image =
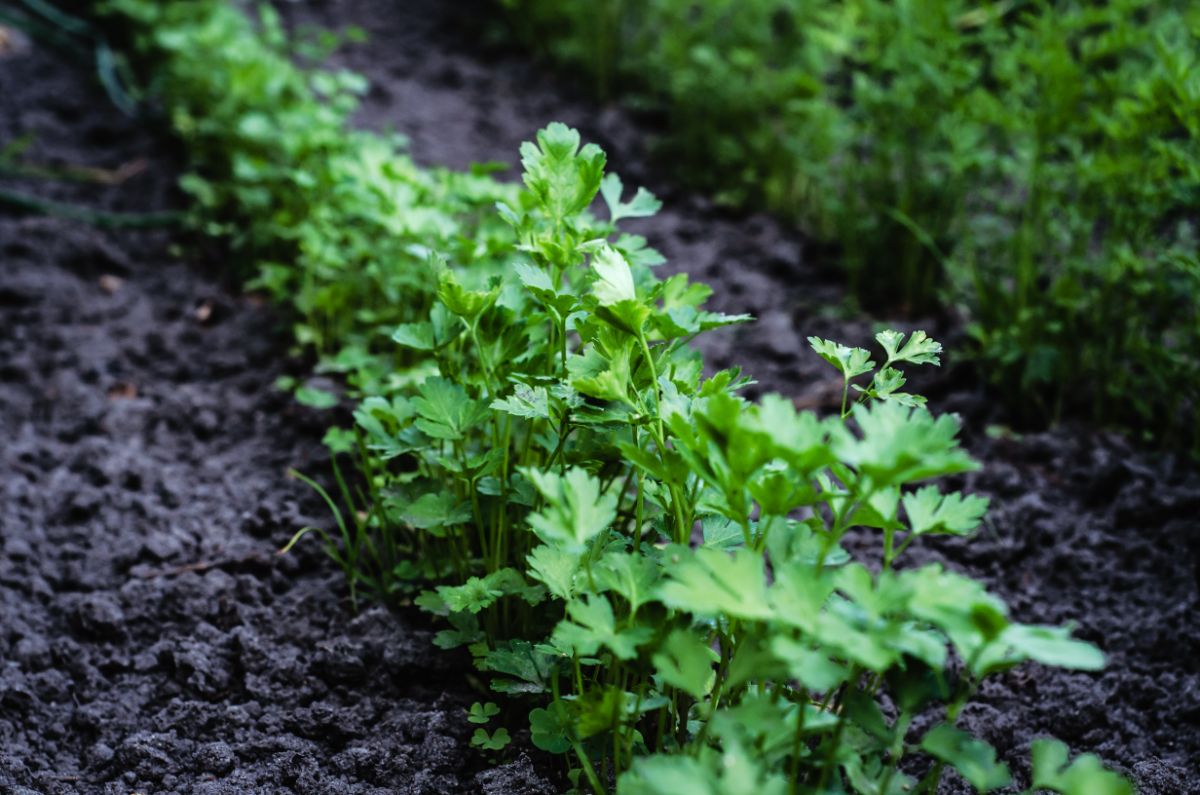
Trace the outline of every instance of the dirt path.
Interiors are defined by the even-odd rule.
[[[321,470],[323,418],[301,410],[271,387],[285,366],[288,342],[275,315],[222,286],[200,263],[180,264],[169,253],[166,233],[105,233],[68,221],[2,214],[0,218],[0,664],[0,793],[225,793],[534,793],[548,791],[524,758],[481,774],[489,762],[471,750],[461,709],[477,696],[468,689],[460,661],[433,648],[430,634],[375,608],[355,618],[340,598],[345,589],[314,544],[282,559],[271,554],[303,522],[327,517],[304,487],[284,477],[288,467]],[[116,168],[143,158],[142,171],[118,187],[5,180],[4,187],[110,209],[142,211],[169,208],[178,167],[163,137],[113,111],[88,73],[36,49],[0,64],[0,145],[32,132],[29,160]]]
[[[327,520],[305,490],[283,476],[288,466],[319,470],[321,418],[292,406],[270,387],[287,365],[277,317],[222,286],[201,263],[174,264],[165,233],[101,233],[71,222],[0,215],[0,615],[0,793],[533,793],[554,791],[533,762],[516,755],[497,767],[466,745],[470,730],[458,710],[473,699],[459,656],[439,654],[419,620],[370,611],[355,619],[340,598],[342,583],[311,544],[283,560],[269,555],[305,519]],[[971,444],[987,465],[970,484],[994,497],[985,537],[968,545],[948,543],[924,553],[988,580],[1023,622],[1079,620],[1081,634],[1109,650],[1112,665],[1101,675],[1066,674],[1029,666],[989,684],[964,721],[1018,767],[1031,737],[1049,733],[1124,766],[1140,779],[1144,795],[1200,792],[1200,621],[1197,600],[1199,482],[1193,470],[1132,452],[1121,441],[1075,429],[1009,441],[972,433]],[[372,38],[341,57],[375,84],[361,121],[406,132],[420,161],[461,167],[473,160],[515,160],[516,145],[552,118],[575,124],[604,147],[628,184],[650,175],[638,127],[614,109],[595,115],[536,66],[512,56],[476,52],[460,23],[484,5],[348,0],[284,8],[307,23],[361,25]],[[647,178],[669,207],[643,230],[674,264],[717,286],[720,309],[755,312],[759,324],[715,340],[707,352],[716,365],[743,363],[767,387],[818,404],[827,390],[827,374],[802,343],[807,333],[861,340],[867,325],[816,312],[840,296],[835,278],[804,262],[804,242],[763,217],[736,218]],[[4,182],[47,195],[116,209],[147,210],[171,206],[176,159],[162,137],[112,111],[88,73],[38,51],[0,62],[0,145],[27,131],[36,134],[29,158],[114,167],[146,157],[142,173],[115,187]],[[976,431],[997,415],[961,370],[930,385],[936,409],[960,411]]]

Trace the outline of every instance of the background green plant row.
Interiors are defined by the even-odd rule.
[[[510,229],[493,215],[494,202],[515,196],[515,187],[491,179],[482,168],[470,173],[418,168],[404,152],[402,139],[353,130],[347,122],[367,81],[352,72],[297,68],[293,59],[318,61],[346,35],[315,32],[290,43],[273,8],[260,5],[254,24],[235,3],[114,0],[102,6],[134,24],[117,31],[136,52],[151,53],[170,68],[151,72],[150,94],[163,100],[171,125],[187,147],[191,168],[180,184],[195,203],[195,230],[224,239],[252,279],[248,284],[292,308],[297,345],[318,355],[321,370],[344,373],[354,391],[377,392],[415,360],[389,341],[391,328],[428,313],[436,288],[440,257],[483,271],[496,267],[515,241]],[[332,398],[303,391],[301,398],[320,404]]]
[[[1185,447],[1200,444],[1193,413],[1200,393],[1200,272],[1196,244],[1196,212],[1200,201],[1200,7],[1183,0],[662,0],[565,3],[554,0],[503,0],[515,37],[593,76],[598,92],[659,112],[666,124],[662,156],[679,177],[731,202],[762,204],[797,220],[816,238],[836,243],[854,293],[867,308],[923,314],[939,305],[963,312],[984,373],[1022,421],[1043,421],[1079,411],[1105,423],[1123,423]]]
[[[438,644],[465,647],[511,709],[478,703],[463,718],[479,725],[472,743],[488,753],[509,743],[509,727],[528,726],[535,746],[565,755],[573,787],[600,793],[933,793],[949,767],[982,792],[1008,786],[1012,777],[991,748],[954,725],[982,678],[1028,660],[1090,671],[1103,665],[1103,655],[1062,628],[1021,625],[979,583],[936,566],[896,567],[909,545],[927,534],[971,534],[987,501],[925,482],[975,467],[957,442],[957,421],[927,412],[922,397],[903,392],[902,366],[937,365],[942,347],[921,333],[877,335],[883,356],[813,338],[813,349],[844,375],[843,411],[825,419],[775,395],[753,404],[737,394],[749,381],[734,369],[707,377],[690,340],[713,328],[749,320],[703,310],[710,289],[681,275],[660,281],[652,270],[662,259],[643,239],[618,231],[622,219],[652,215],[660,204],[644,189],[628,194],[599,149],[562,124],[551,124],[521,149],[524,186],[504,186],[483,175],[417,170],[392,141],[348,130],[346,120],[362,81],[353,75],[300,68],[274,14],[263,9],[256,25],[223,0],[110,0],[106,10],[127,25],[131,46],[194,160],[184,186],[197,200],[195,222],[258,267],[253,283],[293,310],[298,345],[317,353],[322,367],[343,371],[359,401],[353,428],[330,431],[336,497],[317,485],[336,518],[336,532],[316,531],[345,570],[352,596],[397,601],[417,593],[416,604],[446,620]],[[1028,787],[1075,795],[1132,792],[1129,784],[1086,754],[1070,762],[1064,745],[1036,741]],[[851,532],[876,534],[880,546],[872,566],[851,559],[839,542]],[[338,398],[297,394],[312,404]],[[338,458],[358,468],[343,478]]]

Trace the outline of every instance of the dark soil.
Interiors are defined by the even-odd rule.
[[[183,265],[170,254],[170,234],[100,232],[77,223],[0,213],[0,544],[0,793],[539,793],[560,790],[555,760],[516,751],[492,761],[470,748],[461,709],[477,698],[462,657],[437,652],[420,617],[369,610],[354,618],[337,573],[309,543],[285,558],[271,554],[300,525],[328,520],[308,491],[285,475],[288,467],[321,472],[323,417],[298,408],[271,387],[289,365],[280,318],[221,282],[218,257]],[[983,470],[965,480],[993,499],[988,526],[977,539],[927,545],[913,560],[935,559],[985,580],[1025,623],[1079,622],[1078,633],[1109,652],[1110,666],[1100,674],[1075,674],[1029,665],[989,682],[961,721],[1023,771],[1031,738],[1052,734],[1133,774],[1145,795],[1200,793],[1200,476],[1182,461],[1138,451],[1118,437],[1077,426],[1018,437],[981,431],[1004,419],[962,366],[925,384],[935,410],[959,412]],[[837,277],[805,261],[803,239],[763,216],[735,216],[657,180],[643,145],[648,130],[619,109],[596,107],[541,66],[512,53],[480,48],[480,20],[492,4],[352,0],[282,6],[292,23],[362,26],[371,39],[342,53],[338,61],[367,74],[374,86],[359,121],[405,132],[419,162],[459,167],[483,160],[515,161],[517,144],[553,118],[573,124],[608,151],[610,166],[633,184],[649,183],[668,208],[640,228],[673,264],[716,287],[717,309],[754,312],[760,321],[706,342],[711,363],[744,365],[762,384],[812,406],[825,406],[839,386],[803,342],[810,333],[854,342],[869,339],[870,324],[843,311]],[[3,186],[109,209],[156,210],[174,206],[178,158],[154,127],[112,111],[88,71],[35,48],[0,60],[0,147],[22,133],[36,134],[28,159],[114,168],[143,157],[148,167],[117,186],[4,181]]]
[[[272,554],[299,526],[328,517],[304,487],[284,476],[289,466],[315,473],[326,468],[320,442],[326,418],[300,409],[271,386],[286,365],[288,341],[276,315],[223,286],[208,268],[175,262],[165,233],[102,233],[76,222],[0,214],[0,714],[0,793],[217,794],[342,793],[552,793],[525,757],[512,757],[496,768],[471,748],[463,709],[479,697],[468,685],[463,660],[432,647],[431,632],[375,608],[355,617],[343,599],[342,581],[313,543],[284,558]],[[146,168],[117,187],[4,180],[3,187],[110,209],[142,211],[171,207],[179,163],[152,127],[112,111],[90,74],[36,48],[0,61],[0,145],[32,131],[31,161],[116,168],[142,157]]]

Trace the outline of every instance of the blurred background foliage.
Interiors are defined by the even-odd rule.
[[[661,152],[679,180],[731,204],[767,208],[799,223],[814,239],[831,244],[860,306],[891,317],[946,312],[964,319],[979,368],[1021,423],[1045,423],[1069,413],[1135,429],[1144,437],[1196,449],[1200,372],[1196,214],[1200,187],[1200,5],[1184,0],[1085,0],[982,2],[972,0],[596,0],[505,0],[510,35],[588,76],[598,94],[654,112],[665,121]]]

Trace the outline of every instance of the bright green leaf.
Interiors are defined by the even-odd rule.
[[[545,499],[545,505],[541,510],[529,516],[530,525],[542,540],[549,544],[559,546],[570,551],[582,551],[587,542],[605,530],[615,520],[618,495],[600,492],[600,482],[581,468],[573,467],[564,474],[527,468],[521,470]]]
[[[959,535],[969,534],[978,527],[988,506],[988,500],[982,497],[952,492],[943,496],[937,487],[932,485],[904,495],[902,499],[910,530],[916,534],[945,533]]]
[[[658,586],[658,596],[667,606],[701,615],[714,616],[724,614],[744,619],[759,620],[770,618],[773,612],[767,600],[763,559],[758,553],[741,548],[730,554],[717,549],[701,548],[690,552],[679,550],[680,560],[666,564],[667,578]]]

